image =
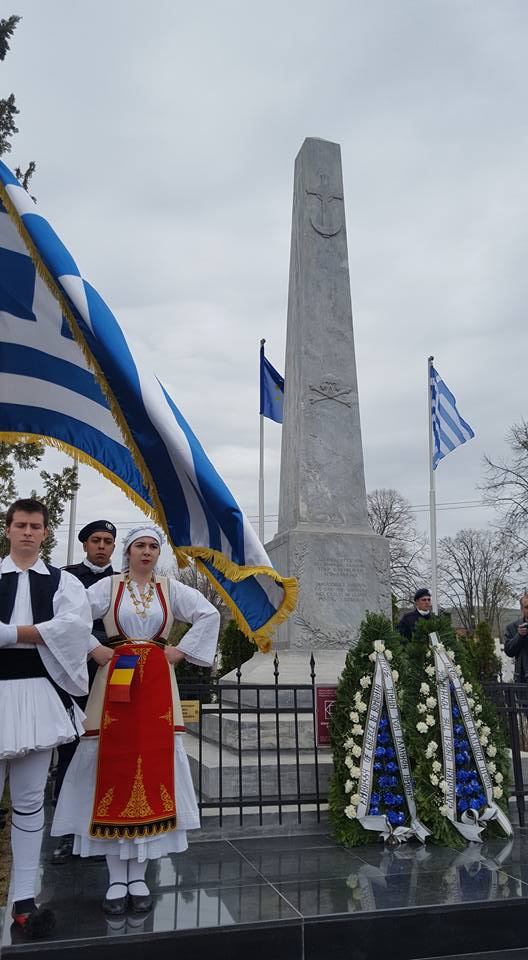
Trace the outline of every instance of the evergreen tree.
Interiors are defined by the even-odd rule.
[[[495,651],[495,643],[489,623],[485,621],[482,621],[477,624],[474,637],[470,641],[470,648],[472,652],[475,671],[480,682],[497,682],[498,680],[501,668],[501,662]]]
[[[220,664],[219,675],[223,676],[227,674],[249,660],[253,656],[256,651],[255,644],[248,640],[242,631],[238,629],[234,620],[230,620],[226,628],[221,637],[219,644]]]

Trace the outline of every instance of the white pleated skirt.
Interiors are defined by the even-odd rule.
[[[116,840],[96,839],[89,836],[89,829],[92,817],[96,778],[99,737],[91,737],[82,739],[70,764],[61,789],[51,830],[53,836],[75,835],[73,853],[85,857],[104,855],[116,855],[124,860],[137,858],[139,862],[158,858],[173,853],[183,852],[188,847],[186,831],[200,828],[199,814],[187,756],[180,736],[174,736],[174,761],[177,828],[156,837]]]
[[[83,733],[84,714],[75,703],[73,704],[76,728],[72,723],[70,716],[50,682],[44,677],[4,680],[0,681],[0,759],[12,759],[22,757],[34,751],[46,750],[71,741]]]

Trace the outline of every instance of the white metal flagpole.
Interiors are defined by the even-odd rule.
[[[436,517],[436,503],[435,472],[433,468],[433,457],[434,449],[433,434],[432,411],[431,378],[431,373],[434,356],[428,357],[428,381],[427,385],[428,407],[429,431],[429,461],[430,483],[429,501],[430,503],[430,530],[431,552],[431,591],[432,609],[434,613],[438,612],[437,566],[437,540]]]
[[[77,490],[76,490],[70,502],[69,530],[68,535],[67,558],[67,565],[69,566],[73,563],[75,542],[75,529],[77,500]],[[78,479],[78,458],[76,455],[74,458],[75,478]]]
[[[261,411],[260,416],[260,447],[259,470],[259,538],[264,545],[264,416]],[[261,383],[262,373],[260,362],[260,353],[259,355],[259,370],[260,390],[262,387]],[[265,343],[265,339],[261,339],[260,344],[260,351],[262,352]]]

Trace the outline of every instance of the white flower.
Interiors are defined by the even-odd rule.
[[[493,757],[497,754],[497,749],[493,744],[489,744],[491,745],[488,745],[486,751],[489,757]]]
[[[356,704],[357,709],[359,713],[363,713],[367,711],[367,705],[366,703],[362,701],[358,701]]]
[[[455,670],[458,675],[458,676],[462,678],[462,670],[460,666],[459,665],[455,665]]]
[[[428,727],[426,723],[422,722],[418,722],[416,725],[416,729],[421,733],[427,733],[428,731]]]
[[[397,670],[392,670],[392,678],[395,684],[396,683],[397,683],[399,679],[399,674]]]
[[[422,714],[426,713],[427,709],[425,704],[423,703],[418,703],[417,706],[417,711],[421,714]]]
[[[504,778],[503,777],[502,773],[498,772],[496,772],[494,776],[495,781],[498,785],[502,783]]]
[[[356,793],[350,796],[350,803],[355,806],[358,806],[360,799],[359,793]]]
[[[355,704],[356,704],[361,701],[362,695],[363,694],[359,691],[356,691],[354,694],[354,700]]]
[[[360,746],[358,745],[354,745],[353,749],[352,747],[352,752],[353,756],[358,758],[361,757],[362,751]]]
[[[430,781],[433,786],[438,786],[439,782],[439,778],[438,777],[435,773],[431,773],[430,776]]]
[[[480,743],[481,745],[485,747],[487,746],[489,742],[488,737],[480,735],[482,736],[479,737]]]
[[[354,786],[352,780],[347,780],[345,783],[345,793],[350,793],[352,790]]]
[[[375,641],[373,646],[375,651],[380,653],[385,651],[385,645],[382,641],[379,640]]]
[[[359,724],[354,724],[352,728],[352,734],[355,736],[361,736],[364,732],[364,728]]]
[[[376,660],[376,653],[374,652],[370,654],[369,655],[369,660],[373,662],[374,661]]]
[[[348,755],[345,758],[345,764],[350,770],[354,764],[354,760],[353,760],[352,756]]]
[[[496,764],[491,761],[487,763],[487,767],[488,771],[492,774],[494,774],[496,770]]]
[[[475,712],[476,714],[480,714],[482,711],[482,705],[479,703],[478,702],[475,706]]]
[[[483,735],[488,736],[490,735],[491,731],[489,727],[489,726],[486,725],[482,727],[482,731],[481,731]]]
[[[475,705],[475,701],[472,697],[468,698],[468,705],[470,709],[473,709]]]
[[[430,688],[428,683],[422,682],[422,683],[420,687],[420,693],[427,695],[430,693]]]
[[[502,787],[498,786],[494,786],[493,789],[493,796],[495,799],[499,799],[502,797],[503,793]]]
[[[448,813],[448,806],[445,804],[443,804],[439,806],[439,811],[442,816],[446,817]]]
[[[434,741],[430,741],[426,749],[426,758],[430,758],[435,754],[438,749],[438,744]]]
[[[355,809],[357,808],[352,805],[346,806],[344,811],[347,818],[352,819],[356,818],[357,814],[357,810]]]
[[[355,711],[351,711],[349,715],[350,719],[353,723],[358,723],[359,721],[359,714]]]
[[[448,657],[451,661],[454,661],[455,657],[454,651],[451,649],[445,651]]]
[[[426,724],[430,727],[434,726],[435,724],[435,719],[432,715],[428,714],[425,719]]]
[[[437,704],[436,698],[430,696],[426,698],[426,706],[430,709],[434,709],[436,706],[436,702]]]
[[[434,760],[432,764],[432,770],[436,773],[437,773],[441,772],[442,768],[442,764],[438,761]]]
[[[361,771],[359,766],[355,766],[350,767],[350,774],[352,778],[358,779],[360,775]]]
[[[434,677],[436,672],[435,667],[432,665],[428,665],[425,669],[426,674],[430,677]]]
[[[481,719],[477,719],[475,722],[475,725],[477,728],[478,729],[482,727],[482,721]]]
[[[430,659],[432,656],[432,652],[430,647],[429,646],[426,652],[426,658]]]
[[[465,692],[468,694],[472,693],[473,689],[473,686],[468,682],[464,682],[463,687]]]
[[[391,650],[390,649],[386,649],[385,652],[386,659],[390,662],[393,658],[393,654]]]
[[[440,789],[442,793],[446,794],[447,792],[447,785],[446,781],[442,779],[439,783],[439,789]]]
[[[347,751],[351,749],[354,745],[354,740],[350,737],[345,740],[343,745],[345,750]]]
[[[371,678],[369,676],[365,675],[364,676],[360,678],[360,683],[361,687],[365,689],[370,686],[371,682]]]

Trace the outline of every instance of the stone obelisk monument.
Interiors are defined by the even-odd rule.
[[[292,651],[349,648],[367,611],[383,612],[390,616],[391,606],[388,546],[385,540],[373,534],[368,520],[355,355],[340,148],[336,143],[310,138],[305,141],[296,159],[291,247],[278,533],[266,548],[276,569],[297,577],[300,584],[298,608],[277,633],[277,647]]]

